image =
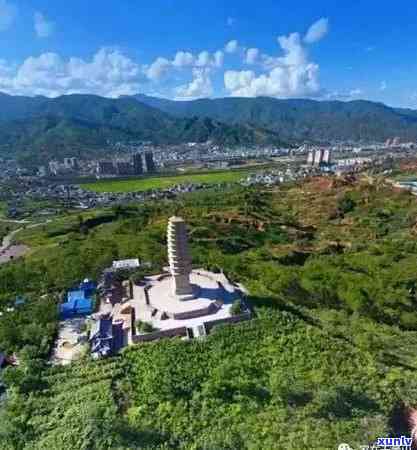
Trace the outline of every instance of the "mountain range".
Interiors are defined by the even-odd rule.
[[[195,117],[182,118],[169,114],[131,98],[112,99],[91,95],[71,95],[54,98],[12,96],[0,93],[0,155],[16,155],[24,161],[34,163],[55,157],[108,153],[111,144],[120,141],[151,141],[158,144],[189,142],[204,142],[210,139],[219,144],[232,145],[250,143],[280,143],[279,136],[273,131],[261,129],[249,124],[225,124],[215,119]]]
[[[417,140],[417,111],[409,109],[393,108],[380,103],[362,100],[348,101],[321,101],[306,99],[277,99],[268,97],[246,98],[235,97],[186,101],[174,101],[140,94],[133,97],[141,102],[177,117],[190,117],[194,116],[207,117],[230,124],[250,124],[276,132],[284,140],[298,141],[302,140],[319,141],[338,140],[369,141],[373,140],[380,141],[396,136],[409,140]]]
[[[35,164],[46,159],[108,153],[112,143],[120,141],[151,141],[158,144],[212,141],[219,144],[231,146],[241,144],[294,144],[306,141],[317,142],[336,140],[367,141],[373,140],[380,141],[396,136],[408,140],[417,140],[417,110],[393,108],[380,103],[360,100],[347,102],[337,101],[319,101],[304,99],[277,99],[268,97],[203,99],[187,101],[175,101],[139,94],[134,96],[112,99],[91,95],[74,94],[54,98],[13,96],[0,93],[0,155],[17,155],[21,160]]]

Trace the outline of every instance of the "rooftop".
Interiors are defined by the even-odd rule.
[[[139,259],[135,258],[137,259],[129,259],[114,261],[112,267],[115,269],[136,268],[140,267],[140,264]]]

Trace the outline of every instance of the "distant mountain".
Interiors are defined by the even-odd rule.
[[[133,140],[143,140],[160,143],[204,142],[208,140],[227,145],[262,143],[280,143],[279,137],[275,132],[259,128],[249,124],[226,124],[212,118],[188,117],[184,118],[176,117],[151,106],[140,102],[133,98],[110,99],[91,95],[69,95],[52,99],[44,97],[25,97],[0,94],[0,154],[16,154],[34,163],[47,158],[75,155],[79,156],[88,153],[102,153],[109,150],[109,142]]]
[[[189,117],[193,116],[208,117],[230,124],[249,124],[276,132],[284,140],[318,140],[322,141],[331,140],[383,140],[396,136],[412,140],[417,140],[417,111],[408,109],[392,108],[381,103],[359,100],[346,102],[338,101],[319,101],[304,99],[276,99],[267,97],[202,99],[190,101],[173,101],[139,94],[133,97],[138,101],[177,117]]]
[[[319,101],[300,99],[280,100],[266,97],[205,99],[190,101],[175,101],[142,95],[112,99],[91,95],[69,95],[56,98],[12,96],[0,93],[0,154],[16,155],[34,164],[54,157],[108,154],[112,142],[138,140],[151,141],[158,144],[211,141],[226,145],[253,144],[271,144],[278,145],[307,140],[313,141],[346,140],[383,140],[396,136],[409,140],[417,140],[417,111],[398,108],[391,108],[383,104],[366,101]]]

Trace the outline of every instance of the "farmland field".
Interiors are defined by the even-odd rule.
[[[85,189],[97,192],[136,192],[154,189],[165,189],[179,184],[188,183],[206,183],[210,184],[235,182],[255,171],[255,169],[240,170],[218,171],[199,173],[152,177],[146,177],[123,180],[106,180],[90,183],[80,185]]]

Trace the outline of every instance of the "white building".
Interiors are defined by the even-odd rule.
[[[121,260],[113,261],[112,267],[116,270],[123,269],[132,269],[139,268],[140,264],[139,259],[124,259],[126,260]]]

